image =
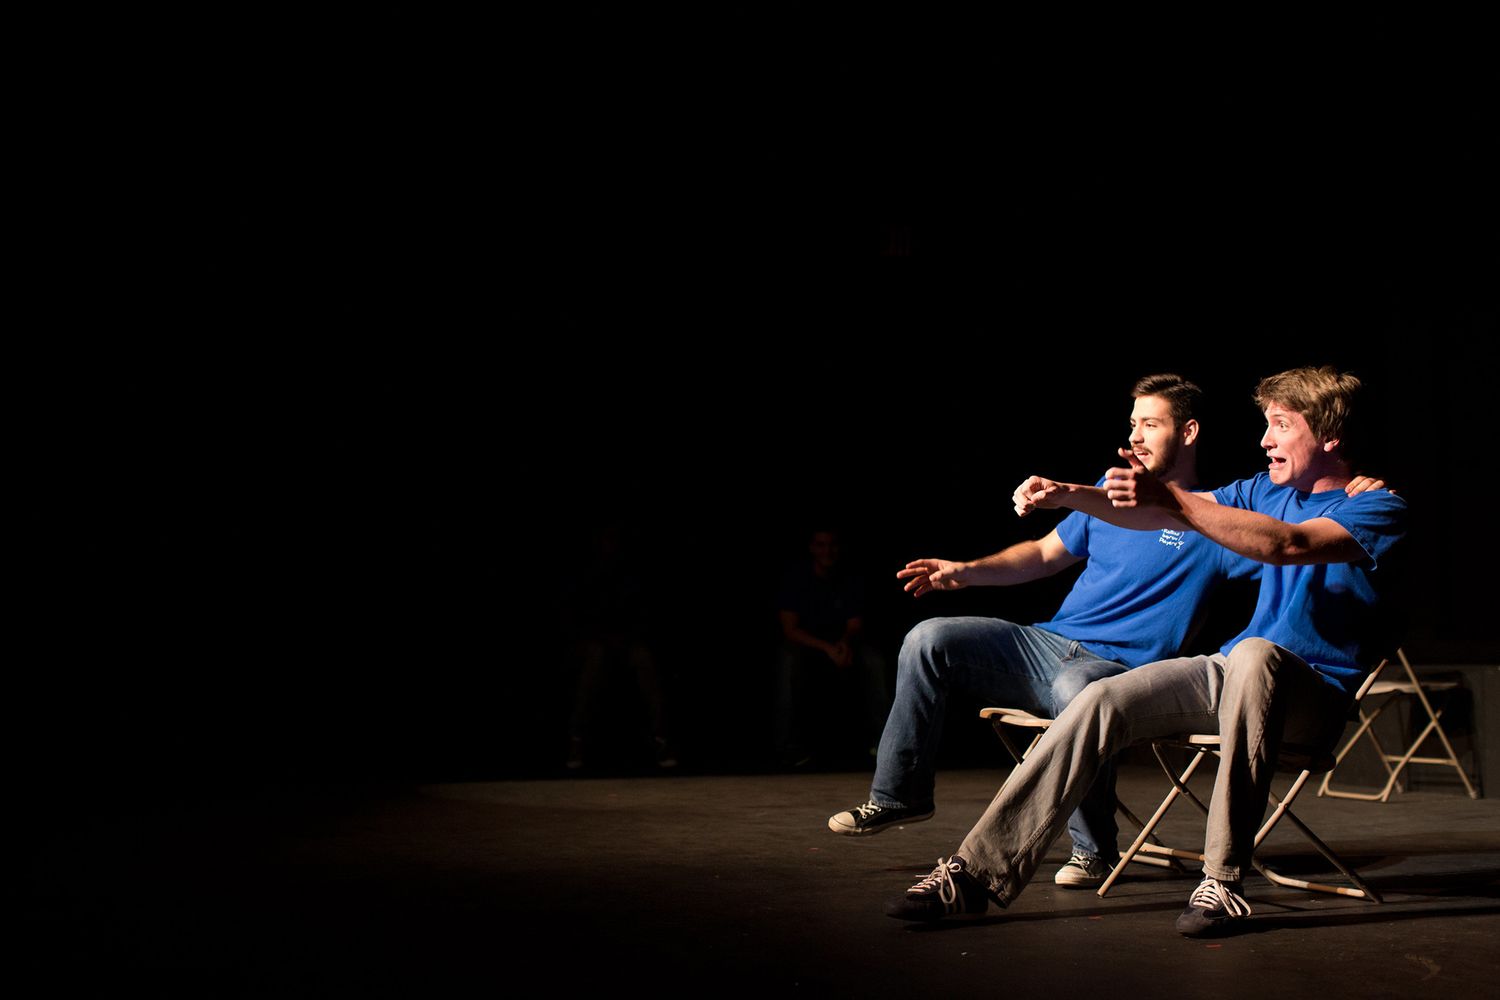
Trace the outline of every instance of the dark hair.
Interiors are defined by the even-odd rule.
[[[1151,395],[1168,401],[1174,421],[1180,425],[1194,418],[1195,409],[1202,392],[1198,386],[1179,375],[1167,373],[1144,376],[1138,381],[1132,391],[1132,399]]]

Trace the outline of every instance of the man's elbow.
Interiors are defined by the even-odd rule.
[[[1363,558],[1363,550],[1355,546],[1339,544],[1318,544],[1306,536],[1295,536],[1280,542],[1266,561],[1274,565],[1302,565],[1356,562]]]
[[[1312,560],[1306,559],[1306,553],[1298,547],[1290,545],[1279,545],[1272,548],[1270,552],[1263,554],[1261,561],[1274,566],[1282,566],[1304,564]]]

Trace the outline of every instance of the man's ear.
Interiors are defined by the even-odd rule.
[[[1190,445],[1194,443],[1199,431],[1199,425],[1197,419],[1190,419],[1182,425],[1182,443],[1185,445]]]
[[[1340,439],[1336,438],[1324,442],[1322,446],[1323,451],[1331,453],[1341,444]]]

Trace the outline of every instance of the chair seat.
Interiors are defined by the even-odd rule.
[[[1018,709],[1001,707],[988,707],[980,710],[980,717],[993,722],[997,720],[1006,724],[1025,727],[1045,729],[1050,727],[1054,720],[1038,716],[1033,713]]]

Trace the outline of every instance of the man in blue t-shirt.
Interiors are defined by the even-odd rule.
[[[845,835],[865,835],[932,817],[935,765],[947,700],[954,693],[1054,717],[1090,682],[1180,652],[1200,623],[1206,598],[1220,580],[1258,575],[1260,566],[1174,524],[1151,536],[1075,512],[1047,535],[969,563],[920,558],[896,574],[915,596],[974,585],[1010,585],[1047,577],[1086,559],[1084,570],[1052,621],[1027,626],[989,617],[937,618],[920,623],[908,634],[901,649],[894,702],[881,738],[869,801],[829,818],[829,829]],[[1129,452],[1162,480],[1190,490],[1196,482],[1196,449],[1199,427],[1192,414],[1200,389],[1178,375],[1162,374],[1142,378],[1134,388]],[[1076,889],[1100,884],[1117,856],[1113,771],[1107,763],[1096,785],[1069,822],[1073,854],[1056,875],[1057,884]],[[1359,480],[1351,489],[1368,487],[1369,480]]]
[[[886,912],[901,919],[923,920],[984,912],[990,899],[1004,906],[1022,890],[1068,815],[1092,785],[1099,763],[1130,743],[1188,732],[1218,732],[1222,758],[1210,804],[1203,879],[1176,925],[1189,937],[1222,932],[1251,913],[1240,893],[1240,876],[1249,863],[1281,743],[1330,747],[1342,730],[1351,694],[1389,646],[1380,605],[1388,552],[1405,531],[1404,500],[1380,489],[1349,496],[1352,468],[1343,436],[1359,382],[1352,376],[1324,368],[1294,370],[1262,380],[1255,397],[1266,418],[1267,472],[1210,493],[1196,493],[1157,474],[1126,450],[1129,467],[1108,470],[1099,488],[1032,478],[1017,493],[1018,511],[1064,505],[1150,534],[1170,527],[1210,539],[1264,566],[1257,606],[1249,626],[1217,654],[1165,660],[1098,682],[1071,703],[1024,764],[1020,765],[954,855],[892,903]]]

